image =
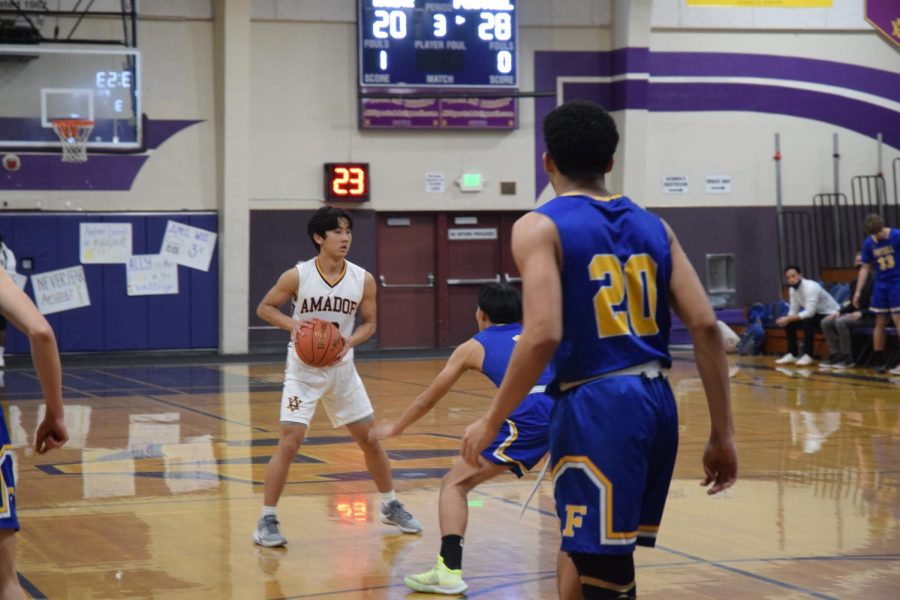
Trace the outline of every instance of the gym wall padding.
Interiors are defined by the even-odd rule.
[[[46,315],[55,332],[61,352],[93,352],[217,348],[219,339],[218,252],[214,250],[208,272],[178,265],[179,291],[178,295],[142,296],[127,296],[126,264],[83,264],[91,305],[87,307]],[[31,275],[79,265],[80,259],[80,224],[86,222],[132,223],[132,254],[155,254],[159,252],[167,223],[171,220],[214,232],[218,232],[218,215],[213,212],[179,212],[175,213],[17,213],[0,215],[0,231],[6,244],[16,254],[19,273],[30,277],[24,291],[33,298]],[[10,324],[6,344],[7,353],[28,353],[28,339]],[[33,262],[30,269],[23,268],[23,261],[30,258]]]

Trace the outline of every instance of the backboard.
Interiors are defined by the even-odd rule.
[[[123,150],[141,149],[142,145],[140,94],[140,55],[137,49],[76,49],[23,45],[0,45],[0,148],[59,148],[60,142],[52,127],[53,119],[83,119],[97,122],[87,143],[88,149]]]

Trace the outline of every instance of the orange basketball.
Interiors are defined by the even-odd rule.
[[[337,327],[333,323],[323,320],[316,319],[302,323],[294,338],[294,348],[297,355],[305,364],[315,367],[323,367],[329,365],[342,350],[344,345],[344,341]]]

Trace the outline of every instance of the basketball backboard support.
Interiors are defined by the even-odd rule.
[[[15,45],[0,45],[0,148],[36,148],[58,149],[61,142],[52,129],[52,121],[58,119],[83,119],[97,122],[87,143],[88,150],[134,150],[142,148],[141,96],[140,91],[140,55],[137,49],[78,49]]]

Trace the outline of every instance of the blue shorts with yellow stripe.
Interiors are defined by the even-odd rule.
[[[624,554],[633,552],[635,544],[654,546],[673,472],[678,442],[677,408],[670,386],[664,376],[628,375],[603,377],[561,393],[556,402],[550,424],[551,456],[555,499],[562,535],[562,551],[595,554]]]
[[[13,455],[5,418],[0,411],[0,529],[10,529],[19,530],[19,524],[15,507],[15,487]]]
[[[900,280],[880,280],[876,278],[875,282],[873,285],[869,308],[874,313],[878,313],[885,314],[890,313],[895,314],[900,313]]]
[[[498,465],[507,465],[520,478],[537,464],[549,449],[549,422],[554,402],[552,398],[543,393],[535,393],[527,396],[512,414],[506,420],[495,439],[480,455],[487,460]]]

